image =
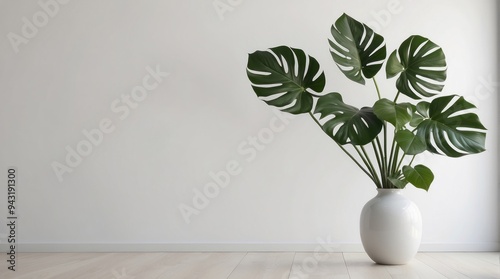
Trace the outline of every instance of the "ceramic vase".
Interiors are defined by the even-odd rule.
[[[403,195],[403,189],[377,189],[378,193],[375,197],[366,203],[362,210],[360,221],[360,231],[362,243],[366,252],[373,261],[379,264],[404,264],[410,261],[416,254],[420,246],[422,230],[422,222],[420,212],[416,204]]]

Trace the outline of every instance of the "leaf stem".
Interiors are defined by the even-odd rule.
[[[386,158],[383,152],[383,149],[380,141],[378,135],[375,139],[378,147],[379,153],[381,157],[381,167],[380,165],[381,178],[384,179],[386,171]],[[385,188],[385,184],[381,185],[384,186],[381,188]]]
[[[383,121],[384,139],[383,137],[384,142],[384,144],[383,142],[384,147],[383,149],[379,146],[382,156],[382,161],[383,163],[381,176],[382,182],[382,186],[387,186],[388,184],[388,167],[387,154],[388,156],[387,147],[387,125],[386,121]],[[372,79],[374,83],[378,97],[379,101],[381,98],[380,90],[376,80],[374,76]],[[378,141],[378,136],[377,139]]]
[[[392,174],[396,173],[399,168],[397,167],[396,163],[397,159],[399,156],[399,148],[396,143],[395,148],[395,152],[392,163],[393,164],[392,167],[391,172]],[[404,158],[405,155],[401,156]]]
[[[391,146],[391,151],[389,157],[389,161],[388,165],[389,173],[392,174],[394,173],[393,168],[394,170],[395,160],[397,160],[397,153],[395,154],[395,141],[394,137]]]
[[[388,163],[387,158],[388,154],[387,149],[387,122],[385,121],[383,121],[384,141],[383,146],[384,144],[383,162],[384,168],[383,181],[384,185],[386,185],[388,184],[387,179],[388,181]]]
[[[397,165],[396,169],[400,169],[402,163],[404,159],[407,154],[405,152],[399,161],[399,163]],[[416,156],[417,155],[413,155],[413,156],[409,164],[408,163],[408,167],[409,165],[410,167],[413,162]]]
[[[378,97],[379,101],[381,98],[381,96],[380,91],[378,86],[378,82],[377,84],[376,80],[374,76],[372,79],[374,83]]]
[[[362,153],[360,153],[359,149],[354,146],[359,155],[362,159],[363,161],[370,171],[373,177],[374,177],[376,181],[374,181],[377,187],[377,188],[381,188],[382,185],[380,180],[370,159],[364,147],[362,146],[360,146]]]
[[[352,160],[353,160],[356,165],[370,178],[373,182],[377,184],[377,183],[373,175],[365,169],[351,153],[346,149],[339,143],[334,139],[332,138],[334,141],[345,154]],[[309,114],[316,124],[323,130],[323,128],[321,124],[314,116],[310,111]]]
[[[396,103],[397,100],[401,92],[399,91],[398,91],[393,102]]]
[[[413,155],[413,156],[409,164],[408,164],[410,167],[413,162],[416,156],[417,155]]]
[[[381,156],[381,152],[383,152],[377,148],[377,146],[373,140],[372,143],[372,147],[374,151],[378,166],[379,166],[379,171],[382,176],[383,173],[383,160]],[[377,135],[376,139],[379,143],[378,137]]]

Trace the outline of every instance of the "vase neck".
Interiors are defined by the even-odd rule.
[[[377,188],[378,196],[387,195],[392,195],[396,194],[401,195],[403,189],[397,189],[381,188]]]

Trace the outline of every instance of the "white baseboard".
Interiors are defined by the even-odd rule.
[[[487,243],[422,243],[418,251],[425,252],[496,252],[500,251],[500,242],[491,242]]]
[[[364,252],[361,243],[337,243],[320,244],[316,243],[306,244],[290,243],[292,244],[280,243],[216,243],[161,243],[157,244],[151,243],[138,243],[134,244],[126,243],[122,244],[116,243],[89,244],[79,243],[75,243],[71,244],[67,243],[27,243],[25,244],[16,244],[16,252],[119,252],[289,252],[293,251],[300,252]],[[500,242],[494,242],[492,243],[422,243],[420,247],[419,251],[424,252],[485,252],[500,251]],[[9,244],[0,244],[0,252],[9,252]]]

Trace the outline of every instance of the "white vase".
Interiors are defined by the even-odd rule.
[[[373,261],[379,264],[404,264],[410,261],[416,254],[421,243],[422,225],[421,215],[417,206],[410,200],[403,195],[401,189],[377,189],[378,194],[363,207],[360,220],[360,230],[361,238],[365,251]]]

